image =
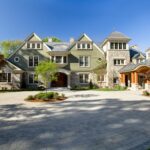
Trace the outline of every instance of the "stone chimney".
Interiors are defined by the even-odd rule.
[[[70,38],[70,44],[74,43],[75,42],[74,38]]]
[[[48,42],[53,42],[52,38],[48,38]]]

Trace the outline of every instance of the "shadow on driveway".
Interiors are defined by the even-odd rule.
[[[5,105],[0,105],[0,149],[5,150],[11,150],[15,149],[20,150],[34,150],[41,149],[64,150],[122,150],[143,150],[150,146],[150,101],[122,101],[119,99],[103,99],[99,100],[91,99],[92,100],[65,101],[60,103],[48,104],[50,103],[43,104],[39,107],[27,107],[21,104]]]

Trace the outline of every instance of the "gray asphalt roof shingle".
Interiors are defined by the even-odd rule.
[[[121,39],[126,39],[130,40],[130,38],[122,33],[117,31],[112,32],[110,35],[109,35],[107,39],[118,39],[116,38]]]
[[[47,42],[46,45],[53,51],[67,51],[67,50],[70,45],[70,43],[64,42]]]
[[[120,74],[122,72],[129,72],[133,70],[139,66],[141,65],[148,66],[150,67],[150,60],[144,60],[146,61],[136,64],[130,63],[125,66],[119,70]]]

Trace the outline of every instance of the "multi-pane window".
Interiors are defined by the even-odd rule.
[[[52,56],[51,58],[52,62],[58,63],[59,64],[63,64],[67,63],[67,56]]]
[[[80,74],[79,77],[79,82],[82,83],[88,83],[89,79],[89,75],[87,74]]]
[[[88,56],[80,56],[79,59],[79,66],[82,67],[89,67],[90,65],[90,57]]]
[[[11,82],[11,73],[0,73],[0,82]]]
[[[115,43],[115,49],[118,49],[118,43]]]
[[[32,43],[32,48],[35,49],[35,43]]]
[[[35,74],[31,73],[33,74],[29,74],[28,76],[28,80],[29,84],[35,84],[39,82],[36,80],[35,79]]]
[[[33,67],[38,66],[39,58],[38,56],[29,56],[29,67]]]
[[[125,59],[114,59],[114,65],[125,65]]]
[[[113,49],[114,49],[114,43],[111,43],[110,48]]]
[[[62,63],[62,56],[56,56],[56,63]]]
[[[30,46],[30,43],[27,43],[27,47],[29,50]]]
[[[123,49],[126,49],[126,43],[123,43]]]
[[[104,82],[105,78],[104,79],[104,75],[99,75],[97,80],[101,82]]]
[[[34,42],[28,42],[27,45],[27,49],[40,49],[41,47],[41,43],[36,42],[32,43]]]
[[[126,43],[120,43],[114,42],[116,43],[112,42],[110,44],[110,49],[126,49]]]
[[[37,44],[37,48],[40,49],[40,45],[42,44],[38,43]]]
[[[87,43],[83,42],[85,43],[77,43],[77,49],[81,49],[79,50],[84,49],[92,49],[92,43]]]
[[[122,49],[122,43],[119,43],[119,49]]]

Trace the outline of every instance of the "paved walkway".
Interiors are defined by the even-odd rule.
[[[4,93],[0,93],[0,150],[146,150],[150,145],[150,99],[132,91],[116,92],[107,92],[89,91],[77,92],[64,90],[63,92],[69,97],[66,101],[54,103],[37,103],[25,102],[23,99],[28,95],[38,93],[36,92],[24,92]]]

